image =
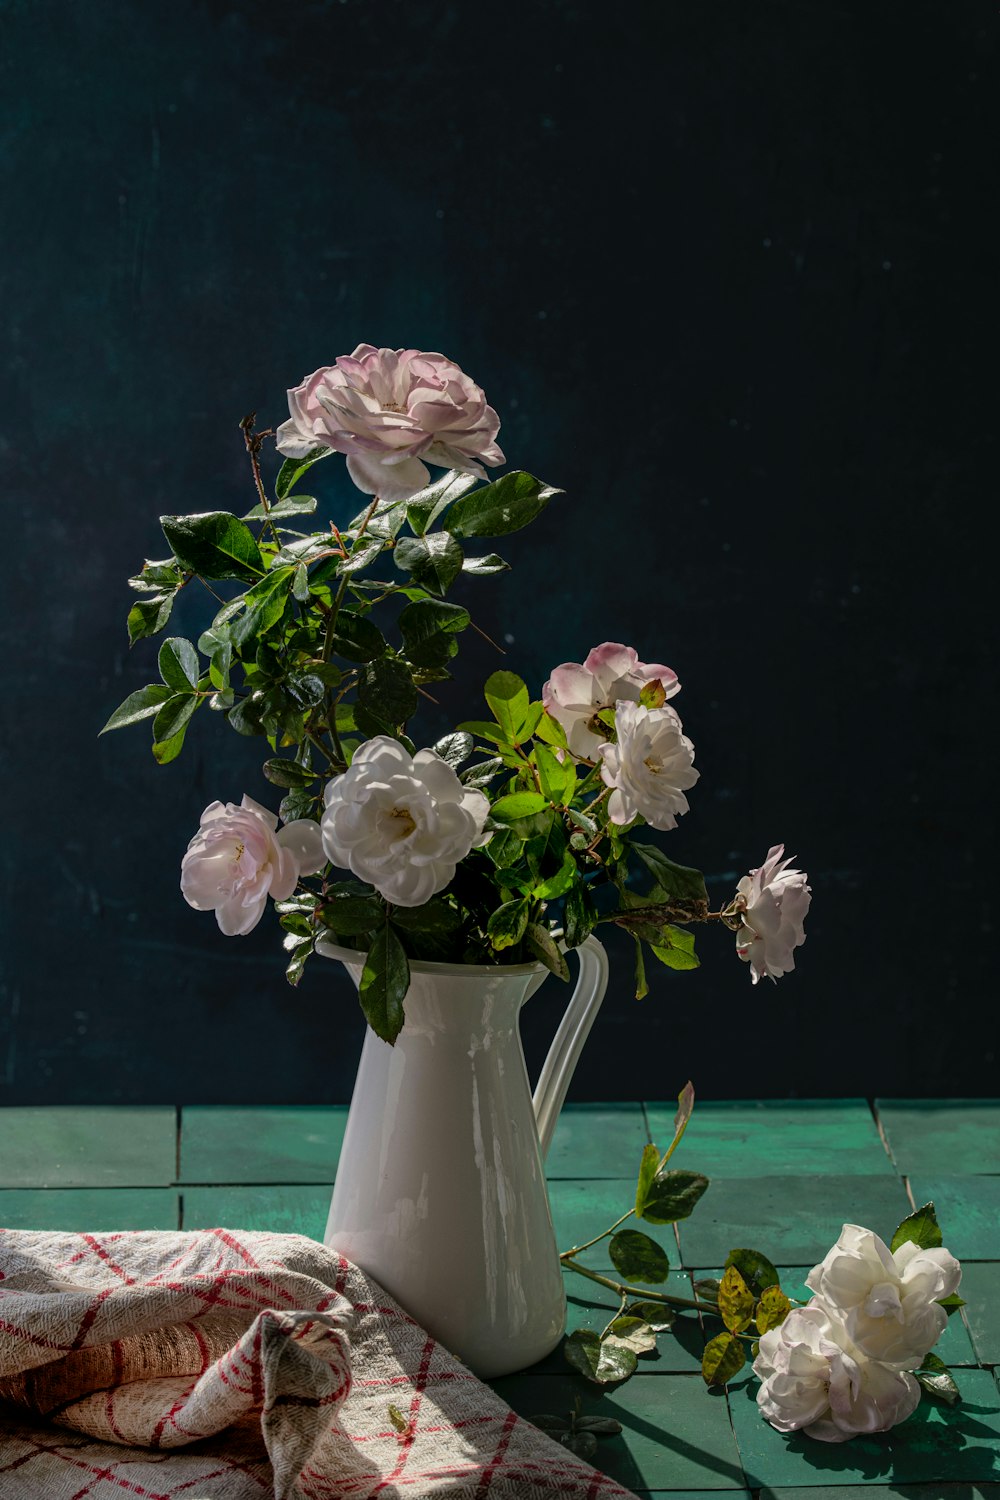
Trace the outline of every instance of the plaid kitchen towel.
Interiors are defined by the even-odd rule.
[[[303,1236],[215,1230],[86,1234],[0,1230],[0,1495],[5,1500],[287,1500],[358,1500],[448,1496],[455,1500],[510,1500],[558,1496],[565,1500],[628,1500],[628,1493],[519,1417],[428,1335],[380,1288],[345,1259]]]

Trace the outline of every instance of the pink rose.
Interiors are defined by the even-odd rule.
[[[213,802],[203,812],[198,833],[191,839],[181,865],[181,889],[186,901],[197,910],[215,910],[219,929],[226,935],[246,935],[258,924],[269,894],[275,901],[289,898],[301,876],[317,872],[326,862],[318,823],[308,819],[296,820],[277,830],[278,817],[245,795],[240,806]]]
[[[565,663],[554,669],[542,690],[542,699],[548,713],[560,723],[566,732],[570,749],[575,755],[595,761],[600,747],[609,737],[594,730],[596,715],[603,709],[614,709],[619,701],[638,702],[643,687],[650,683],[661,682],[665,701],[680,691],[680,684],[673,670],[661,664],[640,663],[635,649],[617,643],[607,642],[590,651],[583,664]]]
[[[743,924],[736,935],[737,951],[740,958],[750,963],[753,983],[764,977],[775,979],[794,969],[793,949],[805,942],[804,922],[811,900],[811,890],[804,872],[789,868],[792,857],[783,860],[784,845],[770,848],[765,864],[740,880],[737,889],[743,900],[742,917]]]
[[[486,476],[482,465],[497,466],[506,461],[496,441],[500,421],[479,387],[457,366],[440,354],[407,349],[392,350],[360,344],[350,356],[339,356],[334,366],[321,368],[288,393],[290,419],[277,428],[277,449],[289,457],[301,457],[320,444],[347,455],[347,468],[358,489],[389,502],[404,499],[425,487],[431,479],[425,463]]]

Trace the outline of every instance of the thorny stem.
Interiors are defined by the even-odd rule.
[[[322,655],[323,662],[328,663],[331,655],[337,620],[347,588],[349,579],[347,575],[343,575],[327,619]],[[331,704],[329,691],[327,697],[328,728],[339,762],[346,767],[346,759],[336,726],[336,711],[335,704]],[[361,539],[379,504],[379,496],[375,495],[363,519],[354,544]]]
[[[270,505],[263,485],[259,462],[259,454],[262,441],[269,431],[255,434],[254,427],[256,412],[252,412],[241,421],[240,426],[244,434],[245,444],[251,463],[255,485],[261,506],[265,514],[265,521],[271,532],[275,543],[280,549],[281,545],[277,530],[270,515]]]
[[[653,1291],[647,1289],[616,1281],[575,1262],[563,1260],[565,1267],[612,1290],[621,1297],[632,1297],[644,1301],[653,1301],[667,1305],[696,1310],[718,1316],[718,1309],[715,1304]]]

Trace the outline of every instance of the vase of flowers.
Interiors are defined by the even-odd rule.
[[[355,980],[368,1029],[327,1238],[378,1277],[455,1351],[489,1374],[520,1366],[550,1349],[561,1332],[563,1304],[540,1159],[603,989],[607,969],[594,932],[611,923],[634,939],[636,995],[645,995],[647,958],[678,971],[696,968],[695,925],[727,929],[754,982],[791,971],[810,898],[809,884],[776,844],[719,909],[712,911],[701,871],[672,859],[647,833],[674,831],[700,773],[675,703],[681,687],[675,670],[615,641],[595,646],[578,662],[554,664],[537,697],[514,671],[496,670],[484,685],[484,706],[427,747],[410,730],[422,696],[444,681],[473,618],[477,580],[506,571],[506,561],[482,545],[528,526],[562,492],[519,470],[487,479],[506,460],[496,441],[500,421],[479,387],[442,355],[360,346],[289,391],[289,419],[273,433],[241,422],[255,494],[249,510],[161,517],[170,557],[146,563],[130,581],[138,596],[127,618],[132,643],[164,632],[178,591],[199,577],[217,602],[197,642],[169,636],[158,649],[159,681],[136,690],[111,714],[106,730],[151,719],[154,757],[163,764],[180,754],[191,717],[205,709],[262,744],[262,777],[282,794],[277,812],[252,797],[208,806],[182,860],[181,890],[192,908],[214,911],[221,931],[238,937],[252,930],[273,900],[294,985],[314,952],[341,959]],[[568,981],[572,952],[581,955],[581,977],[532,1104],[516,1029],[519,1007],[548,973]],[[356,514],[301,528],[320,508],[313,486],[337,453],[366,501]],[[284,460],[269,494],[260,466],[264,442],[273,435]]]

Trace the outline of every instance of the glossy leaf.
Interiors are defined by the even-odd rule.
[[[760,1297],[765,1289],[779,1284],[779,1274],[769,1259],[760,1252],[752,1249],[740,1248],[731,1251],[726,1262],[726,1267],[735,1266],[755,1296]]]
[[[262,504],[256,505],[241,518],[245,521],[269,519],[275,521],[297,515],[314,513],[317,507],[317,497],[302,495],[290,495],[272,503],[266,512]]]
[[[457,731],[446,735],[436,742],[431,748],[455,770],[474,752],[474,742],[472,736],[465,732]]]
[[[657,886],[666,896],[696,903],[707,903],[707,894],[703,874],[695,869],[677,864],[665,856],[657,847],[639,842],[631,842],[630,848],[649,872]]]
[[[727,1329],[734,1333],[740,1332],[747,1328],[753,1316],[755,1301],[754,1295],[735,1266],[729,1266],[722,1277],[718,1293],[718,1305],[719,1313]]]
[[[388,645],[378,628],[363,615],[342,607],[337,616],[335,630],[332,640],[332,646],[336,654],[353,662],[366,663],[384,654]]]
[[[522,899],[505,902],[490,915],[487,925],[487,932],[493,948],[498,951],[518,944],[524,936],[527,925],[529,910],[528,902]]]
[[[603,1341],[606,1346],[613,1345],[629,1349],[637,1355],[653,1351],[656,1347],[656,1336],[651,1326],[643,1319],[627,1314],[622,1314],[612,1322],[603,1337]]]
[[[936,1354],[928,1353],[924,1357],[920,1368],[913,1373],[923,1390],[952,1408],[961,1403],[961,1393],[946,1364]]]
[[[163,703],[171,696],[170,688],[162,684],[152,684],[132,692],[114,711],[100,732],[101,736],[108,731],[133,724],[154,716]]]
[[[563,491],[545,485],[525,471],[512,471],[486,487],[478,489],[452,505],[445,523],[450,533],[459,538],[478,536],[493,537],[505,535],[521,529],[537,517],[553,497]]]
[[[674,925],[666,924],[659,929],[659,940],[650,945],[657,959],[667,967],[679,971],[695,969],[700,966],[700,961],[695,951],[695,939],[693,933]]]
[[[574,762],[560,763],[552,751],[543,745],[536,745],[533,754],[541,785],[541,790],[545,797],[559,806],[571,799],[577,780]]]
[[[535,731],[536,736],[549,744],[561,749],[568,749],[568,744],[565,731],[562,725],[546,711],[543,711],[536,726]]]
[[[670,1169],[657,1173],[644,1200],[642,1217],[648,1221],[655,1224],[673,1223],[690,1216],[701,1197],[709,1186],[709,1179],[702,1174],[684,1169]]]
[[[565,981],[569,980],[569,970],[565,959],[548,930],[539,924],[529,924],[525,934],[525,942],[534,956],[559,978]]]
[[[489,576],[510,569],[510,565],[495,553],[479,557],[464,557],[462,567],[463,571],[474,576]]]
[[[448,532],[437,532],[418,538],[401,540],[396,546],[393,555],[397,567],[411,575],[416,583],[436,595],[443,595],[462,568],[463,554],[459,545]]]
[[[603,1344],[597,1333],[581,1328],[568,1336],[564,1345],[565,1357],[571,1366],[593,1383],[602,1385],[615,1383],[626,1379],[634,1373],[637,1367],[637,1357],[632,1350],[619,1346]]]
[[[149,599],[137,601],[130,609],[127,618],[127,628],[130,646],[140,640],[159,633],[168,623],[172,610],[176,592],[157,594]]]
[[[468,472],[452,470],[436,481],[409,497],[405,505],[405,514],[411,528],[417,537],[421,537],[450,504],[473,489],[479,483],[478,476]]]
[[[936,1248],[943,1246],[943,1238],[937,1219],[933,1202],[928,1202],[903,1219],[893,1235],[889,1248],[894,1254],[904,1243],[913,1242],[921,1249]]]
[[[318,772],[295,761],[274,757],[263,764],[263,774],[272,784],[286,788],[294,788],[308,785],[317,779]]]
[[[152,748],[153,755],[158,764],[164,765],[174,760],[179,754],[182,748],[186,733],[186,724],[169,739],[154,741]]]
[[[612,1263],[626,1281],[647,1284],[658,1284],[666,1280],[669,1273],[669,1260],[666,1250],[648,1235],[638,1230],[622,1230],[612,1235],[609,1246],[609,1255]]]
[[[186,516],[164,516],[159,519],[165,536],[182,566],[206,578],[215,580],[232,578],[254,581],[265,573],[265,564],[253,535],[245,524],[230,513],[218,511]]]
[[[384,549],[384,542],[376,537],[366,536],[356,543],[348,557],[337,564],[337,574],[351,576],[369,566],[379,557]]]
[[[377,932],[368,951],[359,986],[359,996],[362,1009],[370,1026],[377,1036],[392,1045],[401,1030],[404,1019],[404,1003],[409,983],[409,967],[404,948],[387,917]]]
[[[186,726],[198,705],[199,699],[190,692],[175,694],[168,698],[158,710],[154,719],[153,728],[154,742],[164,743],[176,737]]]
[[[761,1335],[782,1324],[791,1309],[791,1301],[779,1286],[769,1286],[762,1291],[756,1309],[755,1318],[758,1334]],[[736,1267],[729,1267],[730,1272]]]
[[[564,917],[566,947],[577,948],[586,940],[597,924],[598,914],[588,887],[579,882],[569,888],[566,894]]]
[[[192,643],[183,638],[170,638],[161,645],[158,655],[158,664],[163,682],[176,692],[188,692],[197,690],[200,678],[200,667],[198,654]]]
[[[498,671],[489,676],[484,689],[484,696],[501,729],[511,744],[517,744],[525,734],[525,729],[529,719],[530,699],[526,685],[516,674],[508,671]]]
[[[643,1149],[637,1181],[635,1201],[635,1212],[638,1218],[643,1218],[643,1209],[657,1172],[659,1164],[659,1150],[653,1143],[648,1143]]]
[[[295,485],[314,463],[331,455],[335,451],[326,445],[319,445],[301,458],[286,458],[278,473],[275,484],[275,494],[279,502],[289,495]]]
[[[358,684],[358,702],[386,724],[395,727],[402,725],[413,713],[417,706],[417,690],[408,667],[398,658],[384,656],[367,665]]]
[[[649,1325],[654,1332],[666,1331],[673,1327],[677,1316],[676,1310],[668,1304],[660,1303],[651,1300],[632,1303],[625,1308],[625,1315],[641,1319]]]
[[[425,599],[408,604],[400,613],[398,622],[406,655],[414,665],[429,666],[442,665],[457,654],[459,648],[455,636],[470,624],[469,612],[459,606],[435,599]]]
[[[503,823],[512,823],[545,810],[548,805],[544,797],[534,792],[518,792],[500,798],[491,808],[491,816],[497,821]]]
[[[495,757],[477,763],[463,771],[459,776],[464,786],[475,789],[485,789],[503,768],[504,764],[501,759]]]
[[[242,648],[254,637],[262,636],[282,618],[295,572],[294,567],[286,566],[275,569],[244,595],[245,609],[233,622],[230,627],[231,640],[238,649]]]

